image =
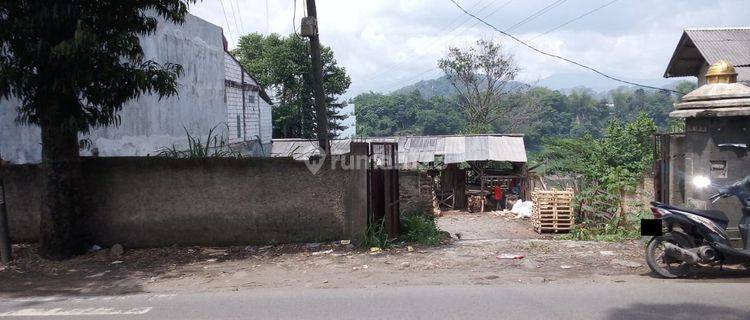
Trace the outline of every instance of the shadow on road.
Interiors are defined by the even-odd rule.
[[[750,282],[750,270],[738,266],[734,267],[730,268],[708,267],[693,270],[687,277],[680,279],[672,279],[668,281],[686,281],[695,280],[698,282],[714,282],[718,283],[729,282]],[[661,279],[658,275],[650,272],[641,274],[641,276],[656,278]]]
[[[17,298],[64,295],[90,296],[132,294],[145,292],[144,287],[153,282],[181,278],[187,275],[203,272],[207,266],[226,261],[243,261],[250,265],[278,257],[284,254],[324,250],[347,251],[353,248],[326,243],[311,248],[303,244],[289,244],[260,247],[253,246],[212,248],[204,247],[175,247],[127,250],[123,255],[114,257],[105,249],[98,252],[85,254],[65,261],[53,261],[42,259],[38,254],[38,245],[14,245],[14,260],[9,267],[0,270],[0,296]]]
[[[659,304],[637,303],[628,305],[624,307],[613,309],[608,315],[608,319],[613,320],[627,320],[632,319],[653,320],[712,319],[720,319],[731,320],[748,319],[750,313],[742,310],[728,307],[720,307],[703,304],[685,303],[687,304]]]

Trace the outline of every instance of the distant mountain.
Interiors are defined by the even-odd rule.
[[[592,73],[566,73],[562,74],[555,74],[531,84],[540,87],[546,87],[553,90],[559,90],[568,94],[573,89],[583,87],[588,88],[596,92],[605,92],[623,86],[630,87],[631,85],[620,82]],[[644,79],[622,78],[628,81],[659,88],[673,86],[677,81],[673,79],[662,78]]]
[[[403,87],[395,90],[390,94],[405,94],[418,90],[421,94],[423,98],[428,99],[434,96],[443,96],[447,97],[455,95],[455,89],[445,75],[439,78],[428,80],[423,80]],[[511,90],[521,86],[526,86],[523,82],[511,81],[506,85],[506,89]]]

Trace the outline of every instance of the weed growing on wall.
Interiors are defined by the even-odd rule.
[[[187,128],[184,128],[186,134],[188,145],[186,149],[179,148],[173,144],[171,147],[164,147],[159,150],[156,156],[174,158],[198,158],[221,157],[241,157],[240,153],[230,149],[228,145],[228,140],[225,136],[216,133],[217,125],[209,130],[205,140],[200,137],[191,135]]]

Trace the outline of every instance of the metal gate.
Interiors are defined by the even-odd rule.
[[[398,145],[394,142],[371,142],[369,151],[368,192],[369,196],[368,207],[369,221],[372,223],[383,223],[386,231],[390,237],[394,237],[398,236],[400,227],[399,183],[398,166]]]

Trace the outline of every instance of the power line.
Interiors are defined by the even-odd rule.
[[[230,39],[232,39],[233,41],[234,38],[232,34],[231,29],[229,24],[229,20],[222,0],[217,0],[220,2],[224,16],[226,25],[227,25],[227,32],[229,33]]]
[[[514,24],[508,27],[508,29],[512,28],[516,28],[521,26],[531,21],[548,12],[552,9],[562,4],[568,0],[557,0],[552,3],[539,10],[524,18],[520,20]],[[498,11],[507,5],[514,0],[510,0],[505,3],[488,14],[483,17],[484,20]],[[410,81],[417,78],[422,75],[427,73],[431,71],[439,69],[438,67],[433,67],[430,69],[419,73],[417,77],[409,77],[407,81]],[[470,29],[474,27],[480,23],[480,21],[477,21],[466,29]],[[448,41],[450,42],[458,36],[454,34]],[[405,82],[399,80],[399,85],[403,85]],[[385,88],[390,88],[394,86],[389,86]]]
[[[449,0],[457,7],[466,14],[470,16],[498,32],[529,48],[538,53],[568,62],[583,68],[589,70],[609,79],[620,82],[640,87],[664,91],[667,91],[682,94],[681,92],[674,90],[645,85],[625,80],[612,76],[611,76],[596,69],[578,62],[561,56],[543,51],[531,45],[508,33],[499,29],[493,25],[467,11],[454,0]]]
[[[410,62],[412,62],[417,59],[413,57],[412,58],[402,61],[391,66],[384,70],[378,72],[370,77],[368,81],[375,79],[401,66]],[[459,16],[450,23],[440,30],[439,35],[450,29],[454,29],[447,33],[449,34],[453,33],[459,30],[465,24],[471,20],[471,18],[466,19],[457,25],[453,27],[453,23],[460,20],[461,16]],[[423,47],[427,48],[432,48],[441,41],[437,39],[430,42]],[[485,9],[494,2],[490,1],[476,11],[480,12]],[[494,11],[489,14],[488,16],[492,14],[509,3],[514,0],[509,0],[504,4]],[[472,5],[470,9],[477,6],[485,0],[479,0]],[[455,38],[455,34],[451,39]]]
[[[547,12],[562,4],[568,0],[557,0],[548,5],[541,9],[535,12],[531,15],[521,20],[515,24],[505,29],[506,32],[509,32],[543,15]]]
[[[581,19],[614,3],[619,0],[613,0],[603,5],[593,9],[585,13],[563,23],[544,32],[526,41],[530,42],[545,35],[555,31],[572,23]],[[516,44],[513,48],[512,46],[511,49],[515,48],[520,44]]]
[[[228,0],[234,25],[235,25],[235,32],[236,30],[238,34],[238,38],[241,36],[242,32],[237,23],[237,19],[235,14],[236,10],[234,7],[233,1],[232,0]]]
[[[241,25],[242,30],[241,30],[243,34],[247,31],[246,30],[244,26],[244,21],[242,15],[242,10],[239,4],[239,0],[235,0],[235,4],[237,8],[240,22],[240,27]]]

